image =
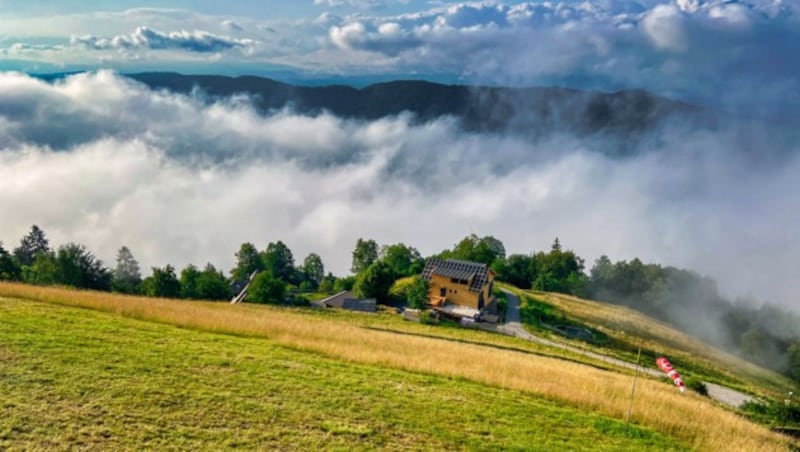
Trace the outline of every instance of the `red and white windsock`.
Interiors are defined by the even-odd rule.
[[[674,370],[671,364],[665,357],[661,356],[656,361],[657,366],[671,378],[676,386],[677,386],[682,394],[685,390],[684,383],[682,379],[676,370]]]

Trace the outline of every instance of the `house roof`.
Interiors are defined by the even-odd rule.
[[[437,275],[457,279],[469,281],[469,290],[473,292],[477,292],[481,291],[488,280],[488,275],[489,269],[486,264],[452,259],[443,260],[441,259],[432,258],[427,261],[421,277],[429,281],[432,275]]]
[[[320,301],[319,304],[325,307],[329,307],[340,308],[350,310],[373,312],[376,312],[376,301],[374,298],[368,299],[360,299],[355,297],[352,292],[344,291]]]

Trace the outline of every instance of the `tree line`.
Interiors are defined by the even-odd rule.
[[[398,300],[389,292],[398,279],[407,278],[401,299],[413,307],[422,307],[427,303],[428,284],[419,276],[426,262],[417,249],[402,243],[380,246],[372,239],[358,239],[352,253],[351,275],[339,277],[327,272],[320,256],[314,252],[306,256],[301,265],[296,265],[292,252],[282,241],[271,242],[261,251],[251,243],[243,243],[235,254],[236,263],[229,276],[209,263],[201,269],[191,264],[179,272],[170,265],[152,268],[150,275],[144,278],[131,250],[124,246],[117,253],[115,266],[109,269],[83,245],[71,243],[52,249],[44,232],[35,224],[17,247],[8,252],[0,242],[0,279],[40,285],[60,285],[78,288],[159,297],[211,300],[229,300],[238,281],[237,291],[253,275],[247,302],[307,304],[304,293],[330,294],[351,289],[358,297],[375,298],[383,304]],[[715,280],[684,269],[634,260],[614,262],[602,255],[587,272],[584,260],[573,251],[563,248],[557,237],[549,250],[507,255],[503,242],[491,236],[480,237],[472,234],[432,257],[485,263],[496,272],[497,279],[524,289],[558,292],[627,306],[670,324],[756,363],[785,373],[800,381],[800,318],[774,305],[746,299],[729,300],[720,295]]]
[[[420,273],[424,266],[424,261],[417,250],[401,243],[379,247],[374,240],[358,239],[353,252],[352,275],[338,278],[326,271],[321,257],[314,252],[306,256],[301,265],[296,265],[292,250],[283,241],[271,242],[261,251],[252,243],[243,243],[235,254],[236,263],[229,276],[209,263],[202,269],[190,264],[179,272],[171,265],[152,267],[150,275],[143,277],[140,267],[131,250],[125,245],[118,250],[115,267],[109,268],[83,245],[72,242],[52,249],[45,232],[34,224],[17,247],[9,252],[0,242],[0,280],[17,281],[38,285],[53,285],[154,297],[203,300],[230,300],[234,295],[234,286],[238,291],[255,275],[250,285],[247,302],[279,304],[284,303],[307,304],[302,294],[314,292],[330,294],[345,290],[353,290],[360,296],[377,298],[383,302],[389,301],[388,292],[395,279]]]

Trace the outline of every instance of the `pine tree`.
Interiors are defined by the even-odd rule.
[[[14,250],[14,254],[20,264],[24,266],[30,266],[35,262],[37,255],[50,252],[49,242],[45,234],[37,225],[33,225],[30,232],[26,236],[21,239],[20,246]]]

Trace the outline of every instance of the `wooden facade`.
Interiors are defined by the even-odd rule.
[[[488,306],[492,299],[493,284],[495,273],[484,264],[466,261],[454,260],[428,259],[422,276],[429,282],[429,301],[435,307],[449,303],[474,309],[479,311]]]

